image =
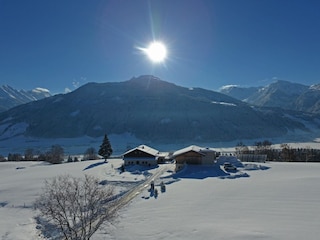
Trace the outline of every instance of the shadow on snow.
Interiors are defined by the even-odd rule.
[[[95,167],[108,163],[109,162],[101,161],[103,162],[99,162],[88,165],[87,167],[83,169],[83,171],[94,168]]]
[[[180,171],[175,174],[172,175],[172,178],[177,179],[181,179],[185,178],[192,179],[218,178],[223,179],[234,179],[246,177],[246,178],[251,176],[245,171],[264,170],[271,168],[267,166],[251,163],[249,164],[245,164],[240,168],[236,170],[229,171],[225,171],[221,165],[217,164],[212,166],[192,165],[187,165]]]
[[[145,174],[148,173],[149,175],[149,170],[152,170],[160,167],[157,165],[151,166],[135,165],[128,165],[124,167],[125,172],[128,172],[132,174],[137,174],[137,175],[141,174]],[[120,166],[119,170],[121,168]]]

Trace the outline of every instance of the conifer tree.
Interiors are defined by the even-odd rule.
[[[113,151],[109,140],[107,136],[107,134],[105,134],[103,141],[98,152],[98,154],[104,158],[106,163],[107,158],[111,155]]]

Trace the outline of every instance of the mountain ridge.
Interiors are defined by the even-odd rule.
[[[264,87],[246,88],[236,86],[226,87],[221,89],[220,92],[237,99],[248,103],[256,106],[265,107],[279,107],[287,110],[302,111],[316,114],[320,114],[320,89],[319,84],[309,86],[297,83],[292,83],[288,81],[278,80]],[[242,93],[242,95],[238,93]]]
[[[0,112],[2,112],[19,105],[27,103],[33,101],[35,101],[51,96],[49,90],[42,88],[36,88],[32,90],[24,91],[26,90],[17,90],[8,85],[3,85],[1,86],[0,87]]]
[[[318,127],[316,119],[313,115],[308,118],[302,114],[285,112],[276,108],[264,108],[254,107],[244,102],[221,93],[200,88],[188,88],[179,86],[148,75],[137,77],[123,82],[88,83],[67,94],[60,94],[18,106],[0,114],[0,142],[20,136],[51,139],[64,138],[78,138],[83,136],[98,137],[108,134],[128,134],[146,143],[165,143],[169,144],[182,143],[221,142],[248,139],[282,137],[291,132],[299,131],[307,133],[311,131],[304,122]]]

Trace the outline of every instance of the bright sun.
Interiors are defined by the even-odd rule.
[[[144,51],[151,61],[157,63],[162,62],[166,59],[167,55],[167,50],[164,44],[160,42],[153,42],[147,47],[149,48],[143,49]]]

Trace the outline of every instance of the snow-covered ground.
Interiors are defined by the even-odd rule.
[[[142,192],[127,206],[121,210],[117,219],[108,229],[109,233],[106,235],[105,230],[98,231],[92,238],[93,240],[112,239],[185,239],[241,239],[245,240],[256,239],[277,239],[285,240],[306,239],[311,240],[319,238],[320,232],[319,224],[320,220],[320,164],[314,163],[261,163],[245,165],[237,171],[227,175],[219,166],[213,167],[188,166],[181,173],[171,176],[171,171],[167,172],[156,183],[163,181],[167,183],[165,193],[161,192],[158,185],[159,195],[156,199],[146,189]],[[40,239],[34,218],[35,212],[31,207],[34,200],[38,195],[45,179],[66,173],[80,178],[86,174],[92,174],[100,179],[124,188],[143,180],[157,169],[137,169],[121,174],[116,170],[121,164],[121,160],[114,159],[105,164],[101,160],[55,165],[50,165],[36,162],[0,163],[0,240]]]
[[[120,174],[118,168],[122,165],[122,160],[118,159],[114,159],[105,164],[103,160],[90,161],[53,165],[41,162],[0,162],[0,240],[7,240],[37,239],[39,233],[36,229],[35,212],[32,207],[34,201],[41,191],[44,184],[44,180],[63,174],[68,174],[75,177],[82,177],[86,174],[93,175],[103,181],[116,186],[118,191],[123,191],[145,179],[156,169],[142,170],[134,170]]]
[[[319,227],[320,217],[320,183],[320,164],[288,163],[270,163],[262,165],[270,169],[261,170],[253,166],[246,169],[258,169],[245,171],[249,176],[240,177],[220,177],[213,170],[199,168],[197,174],[189,172],[181,176],[179,181],[167,186],[167,191],[156,199],[137,198],[128,208],[123,210],[118,223],[114,227],[112,234],[113,239],[231,239],[289,239],[319,239],[320,231]]]

